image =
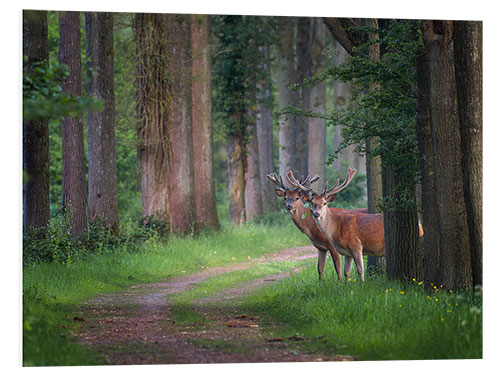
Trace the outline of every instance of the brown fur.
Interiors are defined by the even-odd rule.
[[[323,234],[316,224],[316,220],[312,216],[312,211],[305,207],[300,197],[299,191],[286,189],[284,191],[277,188],[276,194],[285,199],[286,205],[291,207],[290,212],[292,219],[295,224],[311,241],[314,246],[319,250],[318,257],[318,268],[319,280],[321,281],[324,268],[324,263],[326,255],[326,251],[330,252],[338,278],[342,281],[341,264],[340,256],[332,244]],[[333,207],[329,209],[340,215],[351,212],[366,213],[368,212],[366,208],[362,209],[346,210]],[[349,266],[353,262],[348,261],[345,265]],[[350,268],[345,273],[350,273]]]

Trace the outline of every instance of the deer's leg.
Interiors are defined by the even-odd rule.
[[[366,281],[364,279],[364,268],[363,263],[362,250],[360,249],[361,250],[353,251],[353,255],[354,261],[355,262],[358,273],[359,274],[362,281]]]
[[[326,258],[327,252],[328,251],[324,250],[318,249],[318,267],[317,265],[319,281],[322,281]]]
[[[344,256],[344,274],[346,281],[348,280],[351,273],[352,265],[353,258],[348,256]]]
[[[342,281],[341,260],[341,258],[339,254],[336,250],[332,249],[329,249],[329,251],[331,255],[335,270],[337,274],[339,280]]]

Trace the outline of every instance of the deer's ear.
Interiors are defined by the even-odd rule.
[[[305,193],[299,190],[299,196],[302,202],[305,203],[309,203],[312,199],[312,194]]]
[[[280,197],[284,197],[286,195],[284,190],[280,189],[275,189],[276,195],[278,195]]]
[[[336,198],[337,194],[332,194],[326,197],[327,204],[328,203],[329,203],[333,202]]]

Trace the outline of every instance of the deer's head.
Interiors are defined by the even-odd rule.
[[[275,190],[276,195],[284,199],[285,203],[285,208],[289,213],[293,215],[296,211],[298,206],[303,204],[302,198],[302,194],[301,190],[296,187],[291,188],[291,189],[283,184],[283,180],[281,176],[277,176],[275,172],[272,174],[268,174],[266,177],[276,184],[277,188]],[[316,176],[311,179],[309,175],[305,178],[301,177],[300,183],[304,186],[310,186],[310,184],[316,181],[320,177]]]
[[[328,183],[327,181],[321,194],[314,192],[310,187],[300,183],[300,181],[297,181],[293,175],[293,172],[288,172],[286,177],[288,182],[293,186],[300,191],[300,197],[304,203],[308,203],[311,207],[313,217],[317,220],[325,217],[328,209],[328,204],[334,201],[337,197],[337,193],[344,189],[350,182],[356,172],[356,170],[349,167],[348,169],[346,178],[341,185],[338,178],[336,184],[332,188],[328,189]]]

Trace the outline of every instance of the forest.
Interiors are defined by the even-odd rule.
[[[416,298],[432,300],[458,298],[465,304],[448,330],[463,327],[464,346],[437,358],[481,358],[482,328],[482,21],[470,21],[305,17],[53,11],[23,10],[23,132],[23,341],[24,365],[86,364],[80,359],[54,359],[54,354],[40,354],[40,346],[54,322],[39,311],[58,316],[77,315],[68,327],[86,323],[76,306],[103,293],[223,264],[253,258],[290,247],[308,245],[318,262],[308,261],[306,281],[282,281],[293,298],[315,298],[325,293],[343,293],[341,288],[357,288],[358,299],[388,301],[388,292],[399,288],[399,299],[414,292]],[[73,290],[90,270],[64,292],[49,291],[49,273],[62,279],[71,269],[121,257],[144,263],[145,270],[109,267],[77,296]],[[283,318],[285,312],[264,303],[285,296],[267,290],[238,307],[257,314]],[[364,359],[434,359],[430,353],[378,356],[361,344],[348,346]],[[179,321],[191,315],[184,299],[173,296]],[[328,251],[331,255],[335,272],[323,272]],[[296,341],[321,336],[313,330]],[[326,353],[332,346],[323,343],[319,351]],[[65,306],[56,308],[49,294]],[[186,363],[177,358],[163,363]],[[195,252],[206,243],[210,250]],[[112,287],[107,277],[117,277]],[[395,312],[404,305],[394,302]],[[293,205],[302,205],[299,215]],[[349,242],[354,232],[359,240]],[[355,352],[345,358],[358,359]]]

